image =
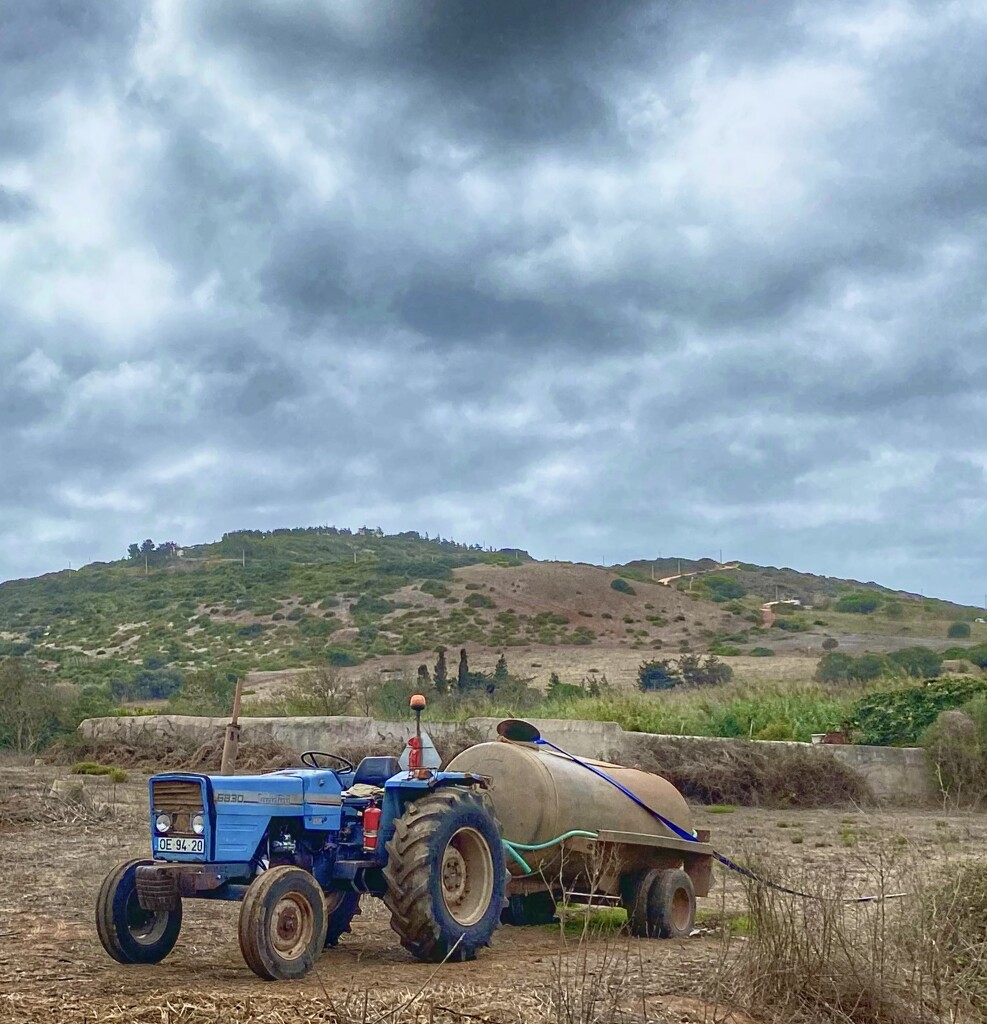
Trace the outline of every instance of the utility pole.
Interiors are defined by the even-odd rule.
[[[245,549],[242,549],[241,554],[242,567],[245,568]]]
[[[148,573],[148,558],[146,552],[145,554],[145,574],[147,577]]]
[[[721,565],[723,564],[722,552],[722,548],[720,548],[719,551],[719,560],[718,564]]]

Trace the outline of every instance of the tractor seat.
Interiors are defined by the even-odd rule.
[[[356,770],[353,785],[362,784],[383,787],[387,780],[402,770],[398,759],[390,756],[367,756],[362,759]]]

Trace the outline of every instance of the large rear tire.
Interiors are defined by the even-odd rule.
[[[117,866],[104,879],[97,898],[96,911],[97,934],[105,950],[113,959],[122,964],[157,964],[169,954],[176,943],[182,924],[182,904],[179,896],[174,910],[144,910],[139,903],[136,887],[136,870],[140,865],[152,863],[146,860],[133,860]]]
[[[310,970],[325,946],[327,927],[326,903],[322,890],[311,874],[294,866],[279,866],[263,872],[250,885],[241,905],[238,930],[240,948],[247,965],[260,977],[266,980],[288,980],[300,977]]]
[[[396,821],[394,837],[387,843],[388,861],[384,873],[388,888],[383,900],[391,912],[391,926],[398,935],[402,945],[420,960],[438,962],[446,959],[461,961],[474,959],[479,948],[487,946],[500,922],[501,912],[506,903],[507,866],[499,824],[480,796],[472,791],[450,788],[433,792],[410,804],[402,817]]]

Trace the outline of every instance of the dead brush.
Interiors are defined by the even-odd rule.
[[[777,864],[760,863],[757,873],[820,897],[807,900],[751,882],[746,885],[751,933],[713,980],[715,995],[729,994],[760,1021],[849,1024],[938,1024],[987,1021],[987,873],[983,864],[954,867],[931,878],[927,867],[906,851],[893,857],[881,851],[871,860],[858,859],[832,870],[803,869],[798,877],[787,876]],[[885,897],[906,890],[907,899],[851,903],[845,901],[860,894],[861,876],[874,880],[866,894]]]
[[[958,863],[928,879],[917,894],[901,938],[904,949],[914,959],[916,980],[921,986],[922,996],[944,1020],[987,1021],[987,862]]]
[[[56,792],[43,785],[13,788],[8,785],[0,789],[0,826],[49,825],[100,825],[117,817],[118,809],[113,790],[108,798],[80,784],[69,786],[61,792]]]
[[[630,759],[640,767],[665,777],[689,800],[704,804],[728,804],[760,807],[819,807],[873,803],[873,797],[863,775],[828,754],[796,745],[754,743],[742,740],[711,743],[703,740],[638,736]]]

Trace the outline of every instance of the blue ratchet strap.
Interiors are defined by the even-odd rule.
[[[699,842],[698,837],[679,826],[647,804],[619,782],[604,772],[539,736],[532,741],[537,745],[543,745],[570,759],[615,787],[681,839],[695,843]],[[836,902],[851,903],[864,903],[903,897],[908,893],[887,894],[845,899],[823,897],[803,892],[777,884],[761,877],[749,869],[738,864],[713,849],[712,855],[717,861],[729,869],[759,884],[784,893],[810,899],[823,900],[832,899]]]

